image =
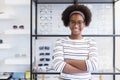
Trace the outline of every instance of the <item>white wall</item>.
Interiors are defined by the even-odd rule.
[[[21,56],[21,55],[25,54],[27,58],[31,58],[29,57],[30,55],[30,35],[28,34],[16,34],[16,31],[15,34],[5,34],[6,31],[10,30],[15,31],[15,29],[13,29],[13,25],[17,25],[19,27],[20,25],[24,25],[24,30],[30,31],[30,3],[27,3],[31,1],[29,0],[27,0],[28,2],[24,4],[22,3],[24,2],[21,2],[19,3],[20,0],[16,3],[18,4],[16,6],[15,1],[9,2],[9,0],[6,4],[5,15],[10,15],[7,17],[0,17],[0,39],[4,40],[3,41],[2,45],[3,44],[7,44],[11,47],[7,49],[0,49],[0,63],[1,69],[0,67],[0,72],[7,72],[5,71],[9,72],[13,71],[18,72],[22,72],[30,69],[29,66],[30,68],[29,64],[5,64],[5,60],[10,59],[16,58],[15,56],[16,54]],[[19,30],[21,29],[16,29]]]

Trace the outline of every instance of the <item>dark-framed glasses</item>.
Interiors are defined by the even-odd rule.
[[[38,54],[41,55],[50,55],[50,53],[48,52],[44,53],[42,52]]]
[[[40,58],[40,61],[50,61],[50,58]]]
[[[24,25],[16,26],[18,25],[13,25],[13,29],[24,29]]]
[[[50,50],[50,47],[48,46],[41,46],[40,45],[39,50]]]

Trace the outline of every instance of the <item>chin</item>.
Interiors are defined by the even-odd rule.
[[[74,35],[79,35],[81,33],[79,32],[73,32]]]
[[[80,33],[73,33],[73,35],[80,35]]]

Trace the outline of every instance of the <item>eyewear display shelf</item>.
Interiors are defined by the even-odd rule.
[[[119,75],[120,77],[119,67],[115,64],[120,65],[116,63],[116,55],[118,54],[117,49],[117,43],[120,43],[119,41],[120,37],[120,33],[116,33],[117,28],[116,24],[115,9],[115,5],[118,1],[119,0],[114,1],[116,0],[31,0],[31,45],[30,43],[31,49],[31,80],[37,80],[37,76],[43,74],[55,75],[59,75],[61,73],[54,71],[52,68],[50,71],[46,71],[46,70],[44,67],[49,65],[52,66],[52,56],[53,46],[56,39],[60,37],[65,37],[69,35],[70,33],[68,29],[64,28],[64,27],[61,20],[61,14],[64,9],[68,6],[72,4],[84,4],[88,6],[90,8],[93,15],[92,16],[92,21],[89,27],[83,32],[83,36],[86,37],[94,37],[98,44],[98,50],[100,58],[99,66],[99,70],[95,72],[92,72],[92,75],[95,75],[112,76],[111,80],[116,80],[120,79]],[[104,41],[104,45],[100,45],[103,44],[103,40]],[[39,65],[42,68],[38,68]],[[102,80],[104,79],[100,78],[98,79]],[[40,69],[45,69],[41,71]],[[43,63],[46,62],[47,64]],[[108,53],[109,50],[109,55]],[[118,76],[117,78],[115,77]],[[99,49],[100,47],[100,51]],[[48,60],[48,64],[47,62]],[[117,71],[116,69],[117,67]]]

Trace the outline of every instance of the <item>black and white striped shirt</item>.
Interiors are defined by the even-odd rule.
[[[79,40],[72,40],[68,38],[70,37],[64,37],[66,38],[58,39],[56,42],[54,50],[54,69],[59,72],[61,72],[61,77],[65,79],[76,80],[89,80],[91,77],[91,73],[92,71],[96,71],[98,66],[98,59],[97,55],[98,55],[97,51],[96,42],[95,43],[94,39],[90,38],[86,38],[84,37],[83,39]],[[66,63],[65,61],[64,63],[64,59],[71,59],[80,60],[84,60],[86,61],[87,71],[86,73],[82,73],[70,74],[62,73],[64,67]]]

